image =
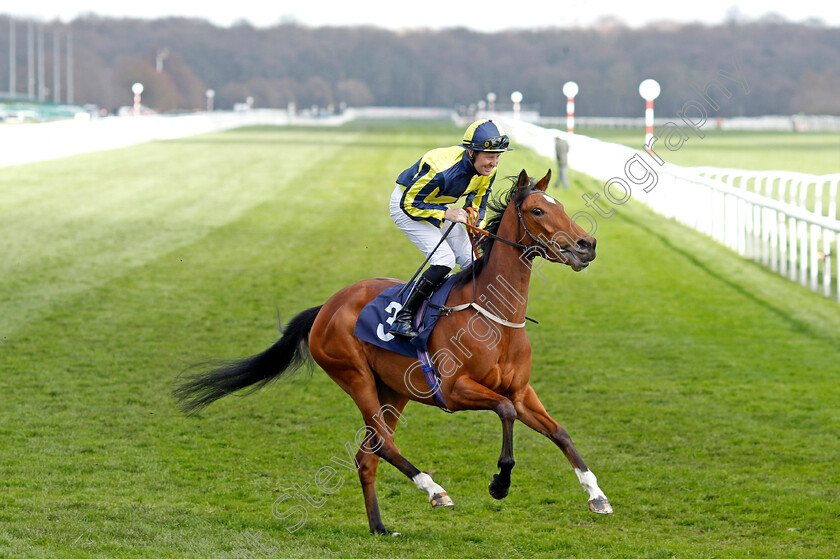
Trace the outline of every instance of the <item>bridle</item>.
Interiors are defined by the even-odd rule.
[[[523,232],[517,242],[512,241],[501,237],[484,229],[478,227],[469,221],[465,224],[467,229],[475,233],[483,235],[526,252],[530,249],[534,248],[534,245],[526,245],[521,243],[527,235],[540,248],[548,253],[552,252],[556,253],[571,252],[567,249],[564,249],[558,246],[553,248],[533,235],[528,229],[524,222],[523,216],[521,212],[521,205],[527,197],[540,191],[534,191],[532,190],[515,203],[515,208],[520,228]],[[467,210],[470,215],[475,211],[472,207],[468,207]],[[535,257],[538,250],[533,250]],[[473,217],[477,221],[477,215]]]
[[[534,245],[526,245],[522,243],[526,235],[545,252],[540,255],[545,257],[546,253],[552,251],[556,253],[569,252],[569,250],[558,247],[552,248],[547,244],[536,237],[529,231],[524,222],[520,207],[526,197],[537,192],[532,190],[515,203],[515,207],[519,223],[518,227],[524,231],[516,242],[504,238],[476,226],[468,220],[466,224],[468,230],[488,237],[524,251],[526,256],[533,258],[539,255],[540,250],[533,250],[534,255],[529,255],[528,251],[534,248]],[[475,261],[470,267],[473,275],[472,281],[473,287],[473,298],[471,302],[451,307],[432,305],[446,315],[471,307],[481,314],[499,324],[512,328],[523,328],[526,322],[514,323],[499,317],[475,302],[476,290]],[[472,215],[476,212],[471,206],[466,209],[472,220],[477,221],[477,215]],[[526,320],[538,323],[535,319],[525,316]]]

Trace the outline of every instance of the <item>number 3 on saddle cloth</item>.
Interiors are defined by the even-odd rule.
[[[432,392],[439,406],[447,412],[440,389],[440,379],[433,367],[427,346],[430,335],[440,315],[434,307],[443,307],[455,281],[455,276],[450,276],[421,306],[415,317],[415,326],[419,332],[418,336],[409,340],[387,333],[397,314],[402,309],[414,285],[410,283],[400,296],[403,285],[396,285],[385,290],[363,308],[357,320],[354,330],[354,337],[382,348],[405,356],[417,358]]]

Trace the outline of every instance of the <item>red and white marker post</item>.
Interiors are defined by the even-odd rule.
[[[650,145],[653,138],[654,115],[653,102],[659,95],[661,91],[660,86],[656,80],[652,79],[645,79],[640,83],[639,90],[640,96],[646,101],[645,118],[646,131],[645,136],[645,149],[649,151],[651,149]]]
[[[570,133],[574,133],[574,116],[575,108],[574,99],[579,91],[579,88],[577,83],[573,81],[569,81],[564,84],[562,90],[567,99],[567,103],[566,107],[567,113],[567,131]]]

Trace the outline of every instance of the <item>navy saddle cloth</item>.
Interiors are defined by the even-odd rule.
[[[405,356],[418,358],[418,351],[426,352],[428,339],[440,315],[436,308],[428,308],[430,301],[432,305],[443,306],[455,282],[455,275],[449,277],[421,307],[416,316],[416,320],[422,320],[422,324],[418,327],[420,334],[415,338],[408,340],[388,333],[395,316],[404,305],[413,286],[411,283],[399,297],[399,293],[403,288],[402,284],[391,287],[385,290],[363,308],[357,320],[354,331],[354,336],[364,341]]]

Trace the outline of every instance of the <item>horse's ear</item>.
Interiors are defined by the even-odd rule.
[[[517,190],[521,190],[530,187],[530,179],[525,169],[523,169],[519,176],[516,184]]]
[[[550,183],[551,175],[551,170],[549,169],[546,175],[535,185],[535,189],[542,191],[546,190]]]

